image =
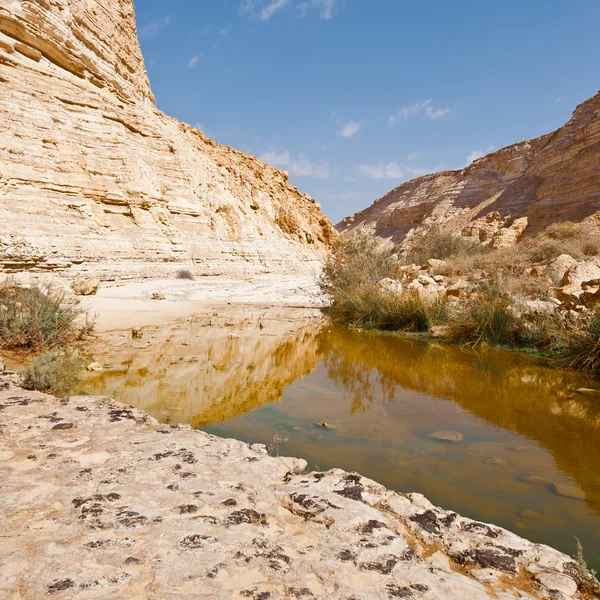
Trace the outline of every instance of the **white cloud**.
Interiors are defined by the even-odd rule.
[[[262,161],[273,165],[279,167],[285,168],[291,175],[300,176],[313,177],[322,179],[326,179],[330,176],[328,164],[322,163],[314,163],[304,157],[303,155],[299,155],[297,158],[293,158],[288,151],[279,152],[275,151],[269,151],[259,156]]]
[[[289,0],[271,0],[267,5],[263,6],[260,12],[259,16],[260,20],[267,21],[273,16],[280,10],[289,4]]]
[[[352,120],[347,123],[339,130],[338,135],[345,138],[350,138],[357,134],[361,128],[361,123]]]
[[[200,59],[198,55],[194,55],[191,59],[188,64],[188,68],[194,68],[200,61]]]
[[[163,19],[149,23],[139,28],[139,37],[142,39],[147,39],[151,38],[155,36],[164,28],[169,25],[171,19],[169,15]]]
[[[429,172],[429,170],[400,165],[397,162],[393,161],[388,163],[383,163],[375,165],[370,165],[362,164],[358,166],[358,172],[361,176],[374,179],[403,179],[410,175],[419,176],[423,175]]]
[[[483,157],[496,149],[493,145],[484,150],[481,149],[475,150],[468,155],[467,157],[465,166],[469,166],[473,162]]]
[[[324,20],[332,19],[336,0],[309,0],[311,1],[302,2],[299,7],[302,15],[305,16],[309,14],[313,9],[319,11],[319,17]]]
[[[420,151],[416,151],[408,154],[407,159],[413,161],[411,160],[415,160],[421,157],[422,156],[422,152]]]
[[[194,124],[194,128],[200,131],[204,132],[204,124],[200,123],[201,122],[197,122]]]
[[[432,106],[433,100],[430,98],[424,101],[418,101],[408,106],[399,109],[399,110],[396,114],[389,117],[388,121],[390,125],[396,124],[400,119],[409,120],[419,116],[423,116],[431,120],[435,120],[445,116],[451,112],[451,108],[436,108]]]
[[[292,7],[302,16],[307,16],[313,13],[318,13],[320,19],[327,20],[333,18],[336,0],[243,0],[240,5],[239,10],[241,14],[250,14],[262,21],[268,21],[277,13],[282,9],[288,6]]]

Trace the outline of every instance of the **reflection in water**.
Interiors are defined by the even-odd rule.
[[[571,389],[600,387],[578,373],[548,369],[536,361],[520,355],[492,351],[479,354],[389,335],[353,332],[268,311],[261,314],[248,313],[242,321],[219,317],[199,317],[180,324],[146,331],[143,340],[132,341],[123,334],[115,334],[110,349],[98,350],[94,358],[116,366],[89,379],[85,391],[109,394],[146,410],[164,422],[188,422],[216,434],[267,443],[277,432],[290,439],[280,450],[284,454],[303,456],[314,465],[356,470],[396,490],[421,492],[436,503],[471,517],[502,525],[536,541],[548,543],[572,554],[575,535],[581,539],[591,564],[600,565],[600,393],[574,393]],[[465,438],[460,442],[441,442],[430,435],[437,431],[456,431]],[[335,426],[329,430],[315,425],[323,420]]]

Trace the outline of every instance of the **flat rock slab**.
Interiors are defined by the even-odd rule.
[[[577,598],[570,558],[545,546],[533,544],[495,526],[472,521],[433,506],[421,494],[399,494],[361,476],[336,469],[325,473],[295,474],[304,463],[269,457],[260,446],[222,439],[182,426],[164,426],[143,412],[104,397],[78,397],[59,399],[15,387],[0,377],[0,539],[0,597],[10,599],[90,599],[139,598],[157,600],[190,598],[275,600],[280,598],[365,600],[393,598],[423,599],[554,598],[547,585],[560,582],[562,597]]]

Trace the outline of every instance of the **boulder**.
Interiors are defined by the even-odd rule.
[[[72,285],[73,292],[77,295],[82,296],[88,296],[95,295],[100,285],[100,280],[96,278],[92,279],[78,279],[73,282]]]
[[[87,366],[87,370],[91,372],[99,372],[103,371],[104,367],[100,363],[96,362],[93,362]]]
[[[437,272],[446,267],[446,261],[438,259],[433,258],[428,260],[428,270],[433,273]]]
[[[559,256],[547,266],[547,268],[553,278],[554,278],[558,281],[562,281],[567,271],[572,268],[579,264],[577,260],[567,254],[562,254]]]
[[[528,225],[528,217],[523,217],[514,220],[511,225],[497,231],[493,236],[491,243],[492,249],[497,249],[506,248],[514,245],[524,232]]]
[[[596,302],[600,299],[598,295],[598,288],[594,288],[590,285],[600,278],[600,259],[595,259],[589,261],[579,262],[566,270],[560,283],[560,287],[556,289],[556,297],[565,304],[570,307],[584,303],[586,300]],[[584,291],[586,287],[586,297],[582,298]]]

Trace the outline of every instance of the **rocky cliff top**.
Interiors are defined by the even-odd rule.
[[[533,140],[517,143],[478,159],[464,169],[427,175],[402,184],[375,202],[372,206],[344,219],[337,225],[338,231],[350,231],[356,228],[366,228],[383,238],[399,243],[420,229],[435,225],[452,232],[484,237],[480,241],[489,241],[494,234],[511,226],[515,220],[521,219],[520,232],[533,233],[554,222],[579,221],[592,216],[600,211],[600,92],[578,106],[569,122],[556,131]]]
[[[12,272],[23,270],[89,271],[108,279],[173,273],[183,263],[199,274],[314,273],[336,234],[314,200],[288,183],[286,174],[249,155],[218,144],[191,127],[161,113],[155,107],[136,34],[132,0],[13,0],[0,6],[0,114],[3,124],[0,134],[0,223],[0,271]]]

